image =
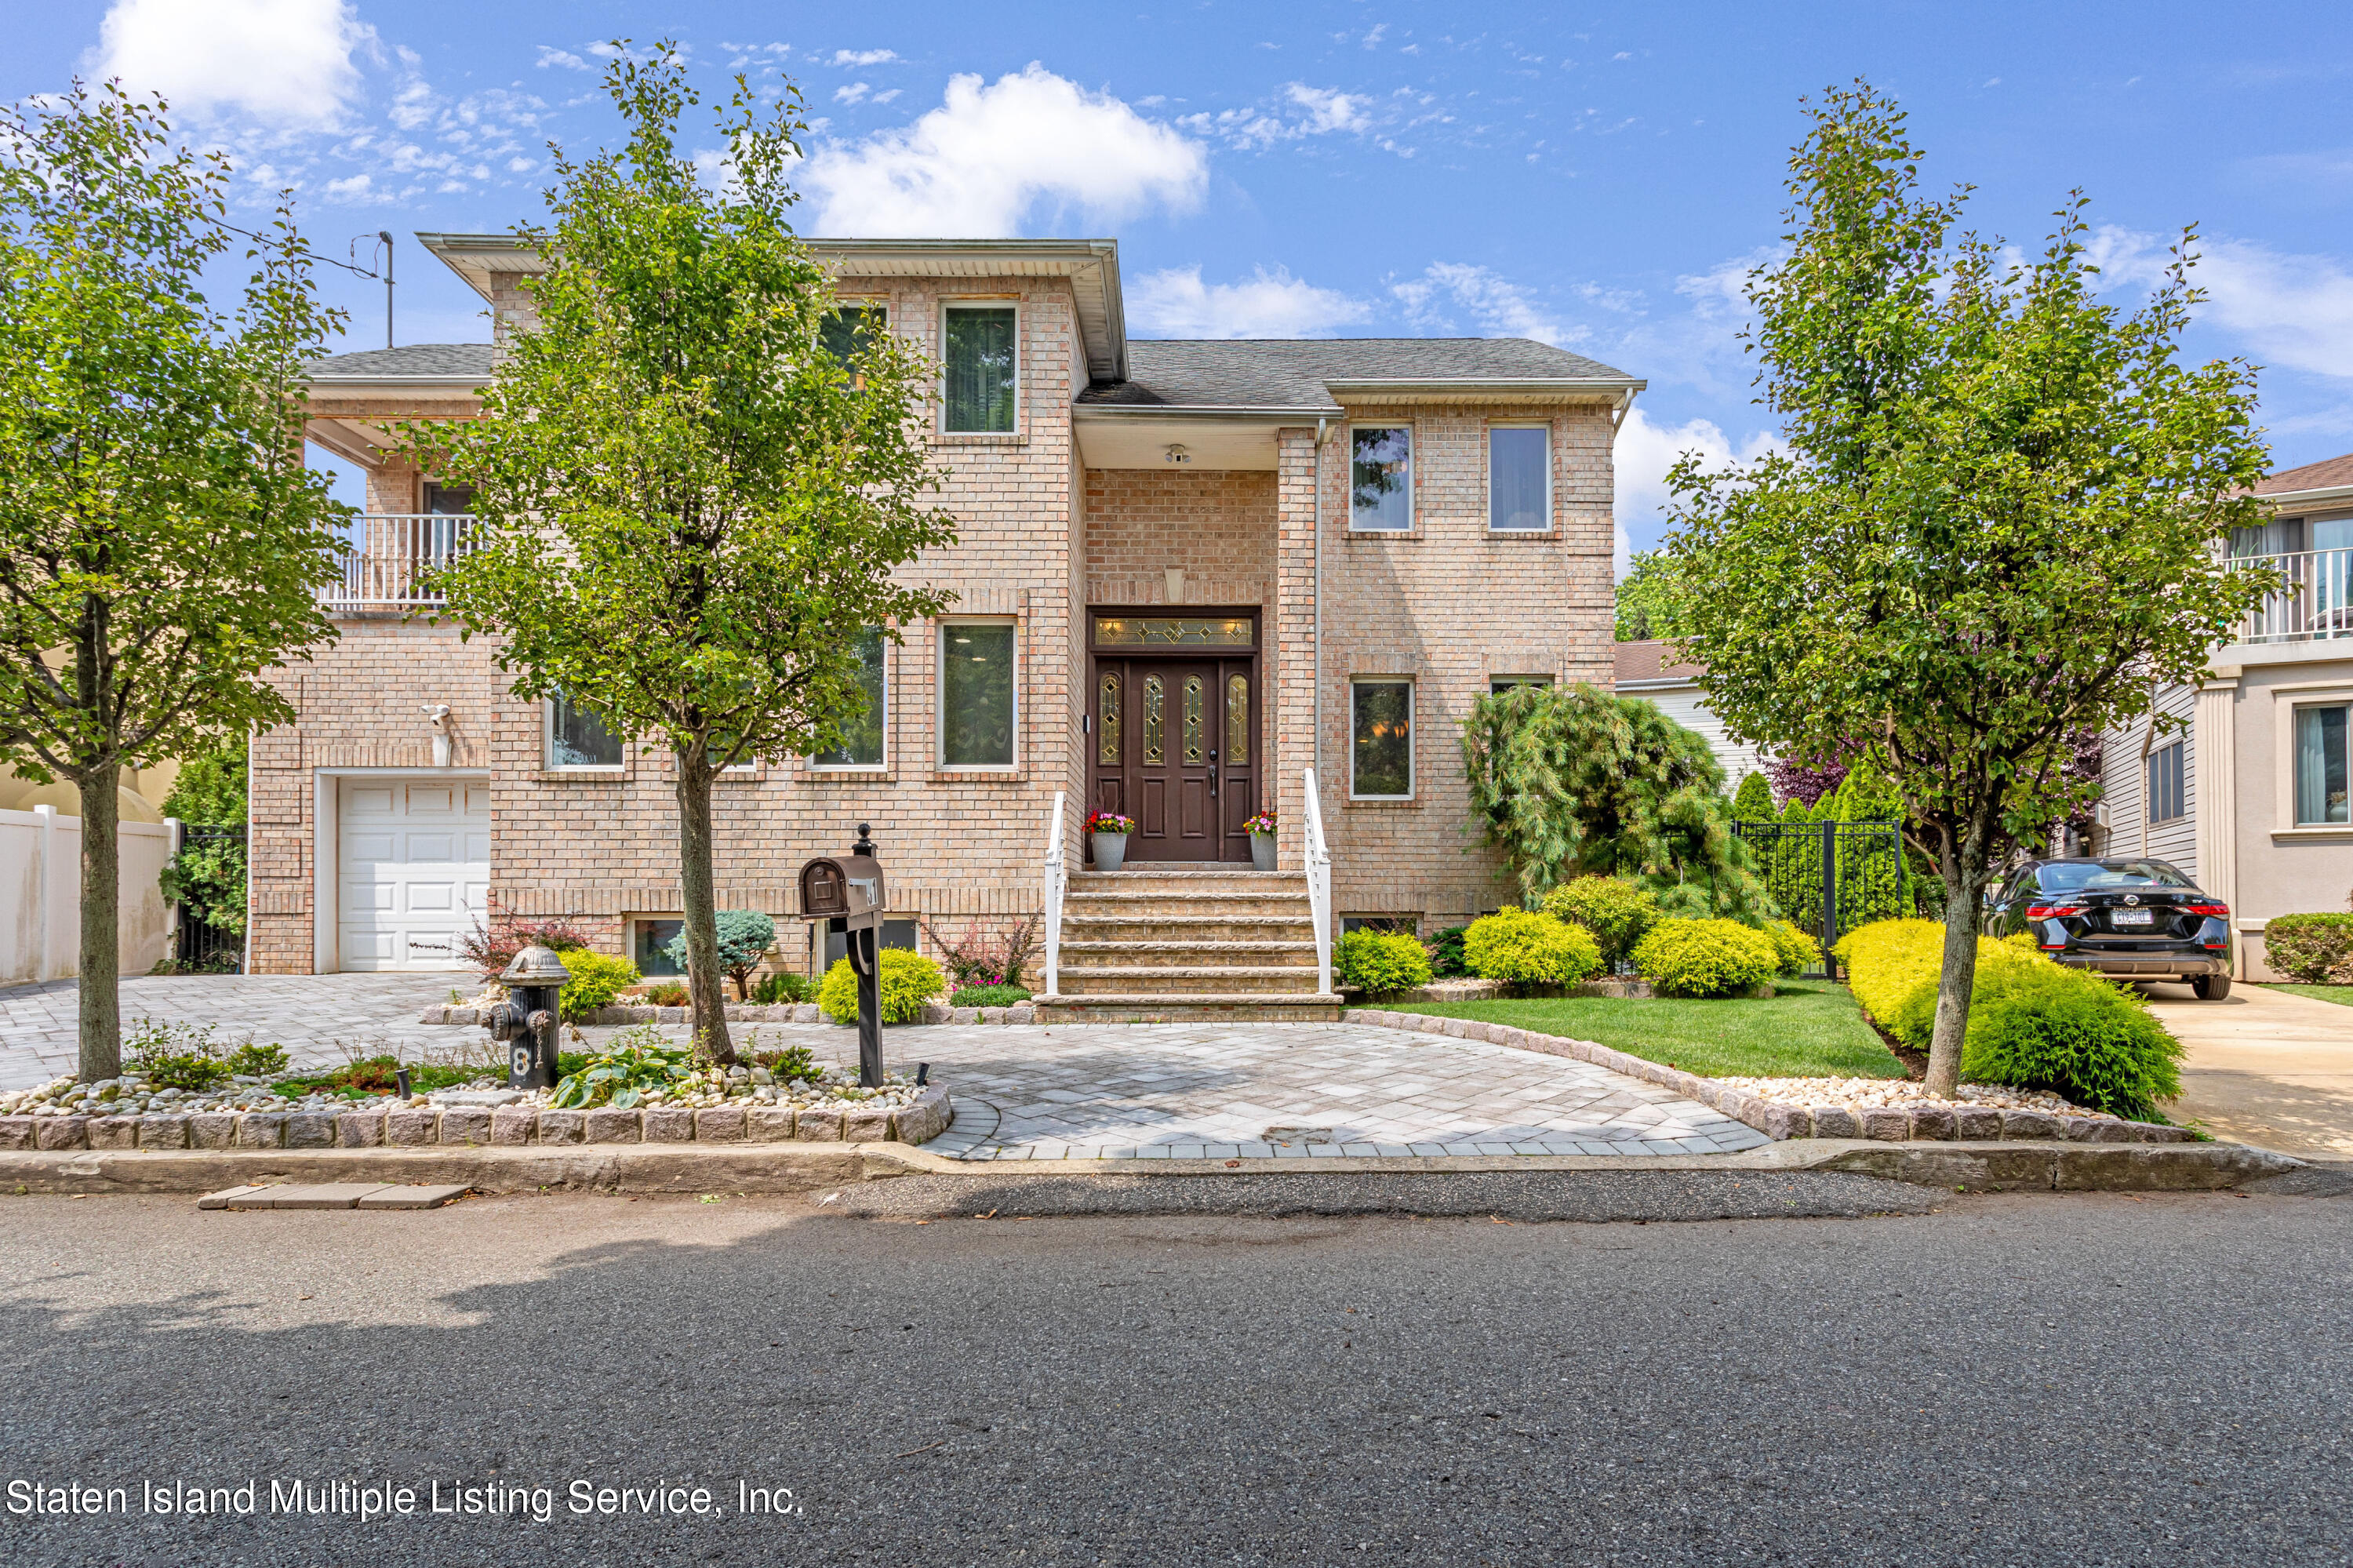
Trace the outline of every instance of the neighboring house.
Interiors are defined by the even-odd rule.
[[[1696,680],[1704,667],[1676,659],[1672,643],[1662,639],[1613,643],[1614,686],[1618,694],[1651,700],[1672,720],[1704,736],[1725,771],[1726,791],[1736,789],[1744,777],[1762,767],[1758,747],[1732,738],[1708,706]]]
[[[2187,720],[2186,726],[2158,734],[2147,715],[2105,734],[2105,851],[2168,859],[2231,906],[2239,935],[2240,979],[2277,979],[2263,964],[2262,933],[2269,918],[2289,913],[2344,910],[2353,887],[2353,813],[2348,813],[2348,732],[2353,732],[2353,453],[2269,476],[2255,488],[2268,516],[2231,541],[2233,558],[2267,561],[2285,571],[2297,591],[2268,599],[2210,660],[2208,677],[2196,687],[2164,685],[2152,694],[2149,711]]]
[[[1247,817],[1278,807],[1282,866],[1302,866],[1303,774],[1316,771],[1340,916],[1448,926],[1499,902],[1496,858],[1466,847],[1467,793],[1457,729],[1474,697],[1512,678],[1601,682],[1610,677],[1612,436],[1642,382],[1577,355],[1523,339],[1130,342],[1113,241],[814,241],[849,306],[872,308],[944,365],[949,385],[932,440],[962,536],[902,573],[956,591],[953,609],[871,648],[873,716],[832,757],[766,758],[719,782],[719,902],[794,916],[796,870],[871,821],[896,910],[885,939],[928,946],[915,922],[995,920],[1038,909],[1055,792],[1068,794],[1060,854],[1082,870],[1079,820],[1093,805],[1138,817],[1129,863],[1248,863]],[[367,516],[332,608],[342,639],[281,676],[300,719],[256,737],[252,753],[254,968],[260,972],[456,967],[456,940],[488,912],[571,918],[601,948],[648,957],[681,918],[670,760],[662,751],[616,743],[587,715],[511,696],[490,644],[427,619],[419,572],[466,547],[468,496],[417,471],[387,427],[398,418],[470,416],[496,363],[494,344],[443,344],[342,355],[314,366],[311,438],[368,471]],[[501,236],[418,237],[490,302],[501,336],[526,319],[533,254]]]

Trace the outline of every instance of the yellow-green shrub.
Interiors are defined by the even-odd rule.
[[[939,967],[926,957],[902,948],[884,948],[881,950],[880,993],[883,1022],[898,1023],[920,1019],[927,1003],[945,994],[945,980]],[[829,967],[819,988],[818,1005],[825,1013],[839,1022],[853,1022],[858,1017],[858,979],[847,957]]]
[[[1910,918],[1874,922],[1850,932],[1835,945],[1834,954],[1864,1012],[1893,1032],[1891,1019],[1906,996],[1924,981],[1933,989],[1941,971],[1944,927],[1938,922]]]
[[[1714,998],[1734,995],[1767,984],[1779,969],[1780,956],[1773,941],[1765,933],[1729,919],[1669,918],[1657,923],[1634,948],[1633,959],[1637,970],[1662,997]]]
[[[1778,973],[1787,976],[1795,976],[1821,962],[1822,955],[1819,943],[1812,936],[1785,918],[1767,921],[1763,930],[1775,948],[1778,957]]]
[[[1472,922],[1463,937],[1464,961],[1474,975],[1518,985],[1573,985],[1596,974],[1602,965],[1598,941],[1590,931],[1550,916],[1509,906]]]
[[[638,966],[627,959],[583,948],[558,952],[569,978],[559,993],[559,1012],[564,1021],[576,1022],[600,1009],[610,1005],[626,987],[638,983],[641,978]]]
[[[1428,985],[1432,976],[1428,953],[1418,938],[1407,933],[1359,930],[1345,934],[1334,945],[1332,958],[1337,984],[1377,995]]]
[[[1606,964],[1613,965],[1627,956],[1651,927],[1663,917],[1657,895],[1623,878],[1594,875],[1576,877],[1554,888],[1545,898],[1544,912],[1593,931]]]

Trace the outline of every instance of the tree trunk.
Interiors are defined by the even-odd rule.
[[[712,805],[712,774],[701,752],[691,756],[683,751],[675,754],[681,838],[681,877],[692,1025],[705,1050],[720,1064],[732,1064],[736,1060],[726,1022],[725,978],[721,972],[716,932]]]
[[[78,963],[79,1076],[85,1084],[115,1077],[121,1073],[119,886],[119,768],[111,764],[77,780],[81,800],[80,912]]]
[[[1973,832],[1958,849],[1940,857],[1945,886],[1945,941],[1926,1085],[1930,1095],[1949,1099],[1957,1091],[1978,957],[1978,938],[1982,918],[1984,889],[1988,879],[1979,835]]]

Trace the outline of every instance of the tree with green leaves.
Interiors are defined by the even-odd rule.
[[[1528,906],[1538,906],[1548,891],[1578,875],[1624,876],[1656,895],[1666,914],[1759,920],[1768,915],[1767,900],[1732,831],[1732,804],[1723,792],[1724,770],[1703,736],[1669,720],[1651,702],[1617,696],[1582,683],[1563,686],[1519,685],[1477,699],[1461,735],[1475,832],[1504,854]]]
[[[726,182],[713,189],[678,143],[680,115],[697,100],[670,42],[635,58],[622,40],[603,82],[629,128],[625,147],[575,162],[558,153],[552,226],[517,228],[545,267],[527,282],[534,319],[515,327],[479,419],[405,427],[428,463],[473,489],[477,547],[445,577],[450,611],[469,634],[492,634],[517,695],[566,700],[628,740],[657,739],[673,762],[688,968],[696,1027],[719,1060],[732,1061],[715,908],[712,795],[715,777],[734,763],[825,751],[863,706],[861,632],[934,616],[953,596],[893,581],[892,570],[955,538],[951,517],[921,500],[941,482],[919,434],[934,379],[928,361],[897,336],[838,310],[826,270],[786,223],[801,122],[797,91],[765,111],[742,79],[719,127]]]
[[[1682,635],[1685,625],[1675,598],[1673,576],[1658,552],[1637,552],[1631,556],[1630,572],[1616,584],[1615,639],[1621,641],[1675,638]]]
[[[2013,262],[1998,241],[1957,230],[1968,187],[1937,199],[1919,194],[1920,154],[1895,104],[1860,82],[1809,107],[1812,127],[1792,157],[1787,254],[1750,275],[1761,400],[1785,418],[1784,448],[1746,465],[1710,473],[1688,453],[1669,480],[1677,500],[1667,553],[1709,704],[1734,734],[1803,763],[1822,763],[1858,739],[1872,748],[1940,874],[1947,935],[1927,1083],[1934,1094],[1955,1089],[1974,977],[1983,896],[2025,835],[2085,800],[2095,786],[2070,773],[2071,737],[2147,708],[2150,683],[2198,680],[2209,649],[2278,580],[2272,573],[2215,569],[2228,530],[2257,520],[2251,488],[2264,470],[2252,369],[2233,361],[2187,367],[2176,356],[2191,305],[2194,235],[2186,233],[2153,297],[2129,314],[2101,302],[2078,193],[2039,256]]]
[[[286,207],[246,253],[253,267],[236,309],[225,316],[206,297],[203,272],[236,243],[223,221],[231,170],[226,159],[175,144],[162,103],[76,83],[70,92],[0,110],[0,758],[34,780],[70,779],[81,796],[79,1074],[90,1080],[120,1072],[118,793],[123,768],[146,767],[296,716],[267,672],[334,636],[316,597],[340,573],[337,524],[347,513],[303,462],[304,371],[340,321],[316,301],[306,251]]]

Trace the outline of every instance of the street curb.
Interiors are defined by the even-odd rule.
[[[962,1161],[899,1144],[766,1145],[441,1146],[405,1149],[0,1152],[0,1194],[205,1193],[246,1184],[351,1182],[463,1184],[484,1193],[555,1191],[625,1193],[791,1193],[924,1173],[986,1181],[1021,1175],[1187,1177],[1363,1173],[1544,1171],[1850,1171],[1921,1185],[1980,1192],[2214,1191],[2304,1168],[2290,1157],[2233,1144],[2085,1145],[2037,1141],[1890,1144],[1866,1139],[1789,1139],[1731,1154],[1675,1156],[1366,1157],[1256,1159],[1248,1160],[1094,1160]]]

